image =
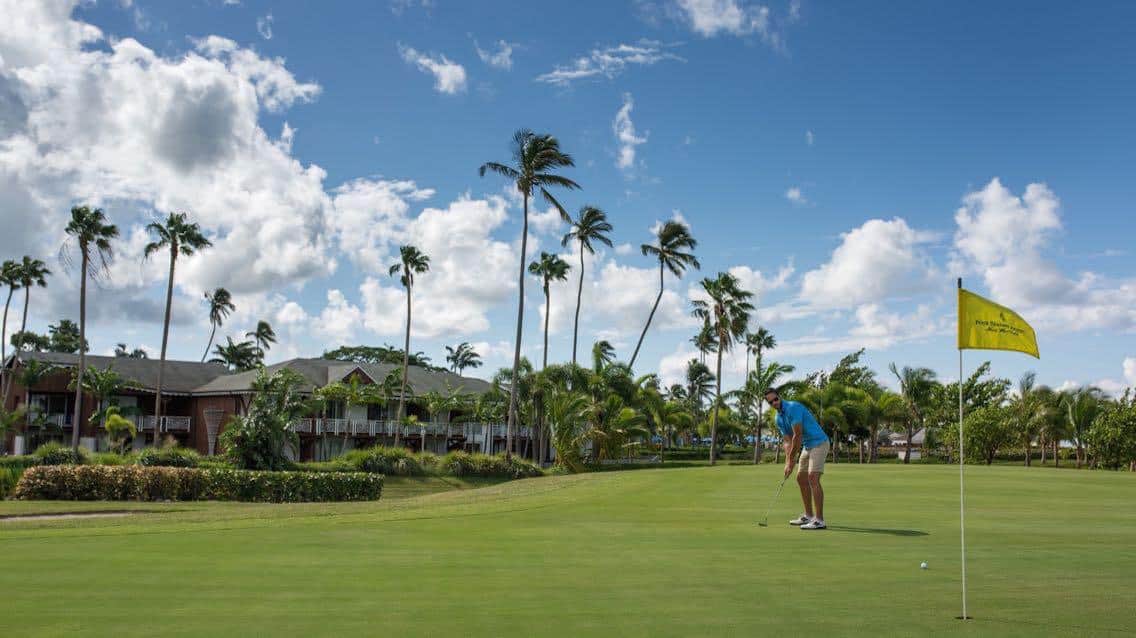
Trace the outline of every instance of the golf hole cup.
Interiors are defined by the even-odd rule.
[[[924,570],[928,569],[928,565],[927,562],[921,562],[920,567],[920,568]]]

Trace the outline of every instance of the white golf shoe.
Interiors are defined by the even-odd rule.
[[[796,518],[790,521],[790,525],[797,526],[802,526],[811,522],[813,520],[805,514],[803,513]]]
[[[810,521],[801,525],[800,529],[805,530],[819,530],[826,529],[826,524],[824,520],[818,519],[814,519]]]

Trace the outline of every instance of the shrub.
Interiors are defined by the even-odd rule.
[[[262,368],[251,386],[255,393],[246,415],[230,419],[220,437],[220,444],[229,460],[238,467],[257,470],[283,470],[290,466],[286,451],[289,447],[296,452],[299,448],[299,437],[291,428],[292,423],[312,409],[311,402],[299,391],[308,382],[300,373],[286,368],[269,374]]]
[[[503,456],[455,451],[448,454],[441,459],[440,466],[443,471],[454,476],[503,477],[517,479],[544,475],[542,470],[534,465],[516,458],[507,459]]]
[[[270,472],[225,469],[171,468],[128,465],[124,466],[37,466],[26,471],[16,487],[15,496],[20,499],[73,500],[229,500],[259,502],[294,502],[372,500],[380,499],[383,482],[383,476],[365,473]]]
[[[54,442],[39,446],[32,455],[39,460],[39,465],[52,465],[83,464],[88,463],[90,459],[89,454],[85,448],[79,448],[77,451],[68,446],[65,446],[59,443]]]
[[[198,466],[200,462],[200,456],[195,450],[177,447],[167,447],[163,448],[147,448],[138,455],[138,463],[143,466],[154,467],[154,466],[192,468]]]
[[[105,465],[116,466],[133,464],[136,460],[135,455],[131,454],[124,455],[112,452],[106,452],[104,453],[96,453],[91,456],[91,463],[97,465]]]
[[[418,476],[426,473],[421,463],[411,452],[404,448],[376,446],[371,448],[352,450],[346,453],[337,459],[358,471],[401,476]]]
[[[16,486],[24,471],[24,468],[10,467],[0,467],[0,499],[6,498],[13,490]]]
[[[201,469],[237,469],[235,466],[224,458],[214,456],[216,457],[201,457],[196,466]]]
[[[23,455],[21,456],[0,456],[0,469],[17,469],[22,471],[30,467],[41,464],[39,458],[33,455]]]

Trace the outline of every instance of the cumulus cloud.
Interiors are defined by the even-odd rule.
[[[748,3],[744,0],[677,0],[674,11],[682,22],[698,35],[707,38],[725,34],[737,36],[757,35],[764,42],[775,49],[780,50],[784,48],[784,39],[778,21],[783,25],[792,24],[798,21],[800,16],[800,2],[791,2],[786,17],[776,21],[770,8],[764,5]]]
[[[807,146],[811,146],[814,144],[815,138],[814,134],[811,130],[807,130],[805,134],[805,138]]]
[[[1122,365],[1125,378],[1130,386],[1136,386],[1136,357],[1126,357],[1124,360]]]
[[[801,189],[798,187],[790,187],[785,194],[785,198],[794,205],[804,205],[808,203],[808,201],[802,193]]]
[[[399,45],[400,54],[406,62],[415,66],[421,71],[432,74],[435,79],[435,90],[441,93],[453,95],[465,91],[467,87],[467,75],[464,66],[450,60],[443,55],[429,55],[420,52],[413,48]]]
[[[596,49],[566,65],[558,66],[552,71],[538,76],[536,81],[564,87],[575,81],[603,77],[612,79],[620,75],[631,65],[649,66],[665,60],[684,61],[682,58],[668,51],[669,46],[657,41],[641,40],[634,44],[622,44]]]
[[[838,308],[881,301],[893,296],[915,293],[924,289],[933,278],[936,270],[930,258],[923,249],[923,245],[933,240],[935,235],[913,229],[901,217],[890,220],[873,219],[842,235],[841,244],[833,251],[830,261],[804,274],[801,299],[818,308]]]
[[[407,230],[411,222],[409,214],[412,203],[427,200],[435,194],[433,189],[418,187],[414,181],[359,178],[335,188],[333,203],[335,212],[329,224],[342,250],[365,272],[375,273],[385,271],[394,247],[407,238]]]
[[[256,26],[258,32],[264,40],[271,40],[273,36],[272,27],[274,19],[272,14],[269,13],[265,16],[257,19]]]
[[[978,274],[994,297],[1044,326],[1059,326],[1063,329],[1105,328],[1127,330],[1136,329],[1136,280],[1114,280],[1089,272],[1082,273],[1075,279],[1062,272],[1055,262],[1045,256],[1057,234],[1062,228],[1059,197],[1043,183],[1029,183],[1021,196],[1015,195],[995,177],[980,190],[967,194],[955,215],[956,229],[952,266],[957,272]]]
[[[477,53],[482,62],[492,67],[504,70],[510,70],[512,67],[512,56],[514,45],[504,40],[499,40],[496,44],[497,48],[496,51],[482,50],[475,40],[474,46]]]
[[[619,152],[617,157],[616,166],[626,172],[630,170],[635,166],[636,148],[641,145],[646,143],[648,134],[638,135],[631,117],[631,112],[634,106],[634,102],[630,93],[625,93],[623,97],[623,104],[617,113],[612,125],[613,132],[619,145]]]
[[[759,270],[755,270],[748,266],[741,265],[729,268],[729,273],[737,279],[741,288],[754,294],[756,300],[760,300],[768,291],[781,289],[786,287],[790,278],[795,271],[793,264],[789,262],[778,269],[776,273],[771,276],[767,276]]]

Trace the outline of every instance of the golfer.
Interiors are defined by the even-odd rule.
[[[786,457],[784,476],[788,477],[795,465],[799,464],[797,476],[805,513],[790,521],[790,525],[796,525],[805,530],[826,529],[823,511],[824,496],[821,483],[826,457],[830,448],[829,440],[812,413],[802,403],[780,399],[778,391],[772,389],[765,394],[765,399],[777,412],[776,423],[783,437],[783,446]],[[799,460],[797,454],[799,448]]]

